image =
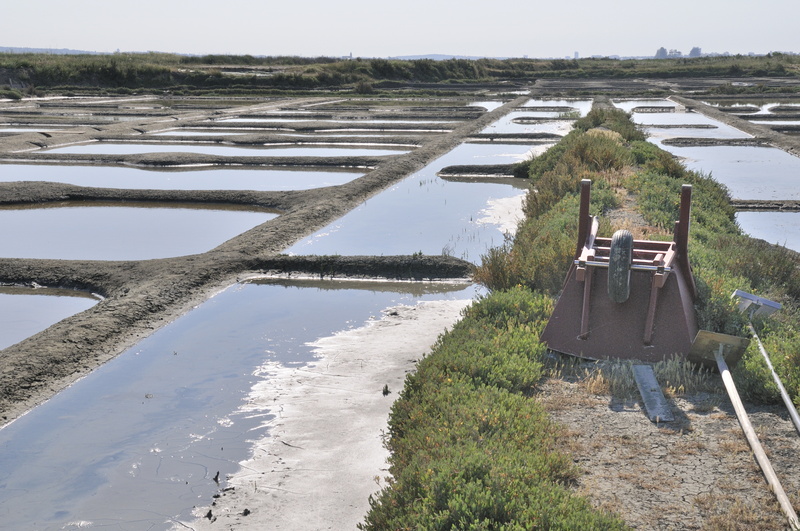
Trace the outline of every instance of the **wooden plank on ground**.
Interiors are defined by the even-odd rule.
[[[653,422],[669,422],[675,420],[670,408],[656,379],[651,365],[633,365],[635,379],[639,390],[642,397],[644,406],[649,419]]]

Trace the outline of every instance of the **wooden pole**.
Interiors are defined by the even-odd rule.
[[[722,355],[724,346],[720,344],[715,356],[723,381],[736,413],[740,424],[771,489],[777,498],[782,510],[788,519],[792,530],[800,529],[797,515],[792,506],[752,426],[740,398],[727,365]]]

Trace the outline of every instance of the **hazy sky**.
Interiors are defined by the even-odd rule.
[[[40,0],[33,2],[6,2],[0,15],[0,47],[70,48],[92,51],[160,51],[201,54],[218,53],[263,55],[342,56],[381,57],[432,53],[500,57],[551,57],[605,55],[654,55],[659,46],[687,53],[695,45],[705,52],[762,53],[773,51],[800,51],[800,2],[796,0],[675,0],[661,2],[569,0],[408,0],[402,1],[358,0],[301,0],[297,1],[243,0]]]

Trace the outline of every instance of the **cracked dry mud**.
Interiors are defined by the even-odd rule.
[[[615,512],[635,529],[680,530],[711,529],[750,530],[788,530],[788,524],[749,448],[721,382],[715,392],[675,397],[669,400],[676,421],[656,425],[648,420],[638,399],[591,394],[580,381],[549,379],[539,395],[552,417],[564,427],[561,443],[583,472],[576,484],[577,492],[588,497],[595,506]],[[746,406],[750,418],[788,496],[796,507],[800,496],[800,465],[795,457],[800,453],[800,439],[782,406]]]

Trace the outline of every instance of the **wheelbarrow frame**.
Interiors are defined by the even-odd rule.
[[[553,314],[541,337],[552,350],[590,359],[618,358],[657,361],[675,355],[686,357],[698,329],[693,304],[696,297],[696,288],[688,259],[688,237],[692,186],[682,185],[680,216],[675,225],[674,242],[633,240],[629,267],[631,296],[621,303],[612,302],[601,291],[604,286],[608,290],[608,278],[596,271],[616,267],[610,258],[613,244],[612,239],[597,237],[599,219],[589,214],[591,181],[584,179],[581,183],[581,201],[579,215],[578,238],[575,255]]]

